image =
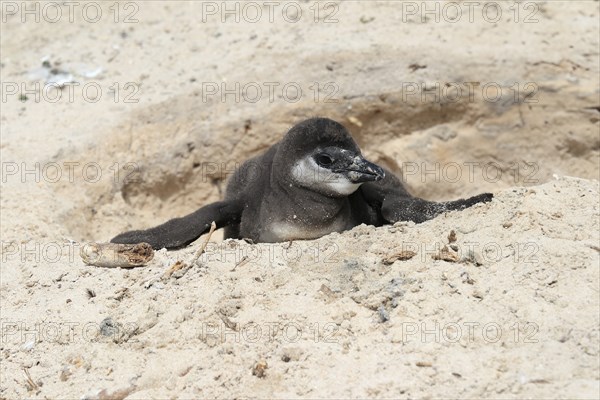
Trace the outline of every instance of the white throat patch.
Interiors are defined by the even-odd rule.
[[[346,176],[331,171],[318,165],[311,155],[300,160],[293,166],[291,171],[293,180],[302,186],[316,191],[335,195],[346,196],[352,194],[360,187],[361,183],[352,183]]]

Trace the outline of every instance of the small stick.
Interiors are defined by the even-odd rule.
[[[186,265],[185,263],[181,261],[177,261],[171,266],[170,266],[168,270],[164,272],[162,277],[164,278],[168,278],[169,277],[175,272],[187,266]]]
[[[246,256],[244,256],[240,261],[240,262],[235,265],[230,271],[233,272],[238,266],[242,266],[248,263],[249,262],[249,258]]]
[[[25,375],[27,384],[29,387],[29,391],[37,390],[39,387],[32,379],[28,369],[26,368],[24,368],[22,369]]]
[[[223,321],[227,328],[232,329],[230,330],[238,331],[238,328],[237,323],[236,323],[232,321],[224,314],[220,312],[216,312],[216,313],[222,321]]]
[[[203,253],[213,233],[216,229],[216,223],[213,221],[211,224],[210,230],[206,239],[199,250],[198,250],[189,263],[189,264],[182,261],[178,261],[174,264],[166,271],[164,273],[162,277],[167,278],[171,276],[175,272],[181,269],[193,266],[199,258]]]
[[[199,258],[203,253],[213,233],[216,229],[216,224],[214,220],[211,224],[210,230],[206,239],[202,246],[191,260],[189,265],[194,265]]]

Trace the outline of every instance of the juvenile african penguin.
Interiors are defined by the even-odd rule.
[[[342,232],[363,223],[378,226],[404,221],[424,222],[446,211],[464,209],[478,203],[491,201],[493,194],[486,193],[465,199],[438,203],[414,197],[408,193],[398,178],[388,171],[364,159],[359,148],[346,129],[338,122],[325,118],[314,118],[303,121],[291,128],[281,141],[275,144],[263,154],[248,160],[235,172],[228,183],[224,200],[209,204],[188,215],[170,220],[154,228],[125,232],[113,238],[111,242],[129,244],[147,242],[155,249],[173,249],[186,246],[208,231],[213,220],[218,228],[225,228],[225,238],[245,238],[257,242],[278,242],[302,239],[314,239],[333,232]]]

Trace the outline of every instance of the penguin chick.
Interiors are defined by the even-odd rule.
[[[147,242],[155,249],[163,248],[172,249],[186,246],[208,231],[213,220],[218,228],[225,228],[225,238],[250,239],[255,242],[278,242],[303,239],[314,239],[333,232],[342,232],[363,223],[376,226],[403,221],[423,222],[447,211],[464,209],[478,203],[491,201],[493,194],[486,193],[465,199],[445,202],[433,202],[411,196],[396,176],[377,165],[367,161],[345,127],[337,122],[326,118],[313,118],[304,121],[291,128],[281,141],[275,144],[263,154],[248,160],[235,172],[228,183],[224,200],[209,204],[188,215],[170,220],[154,228],[125,232],[113,238],[110,242],[127,244]]]

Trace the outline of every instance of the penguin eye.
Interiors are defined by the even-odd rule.
[[[333,160],[329,155],[325,154],[320,154],[316,156],[316,162],[321,166],[326,167],[331,165],[333,161]]]

